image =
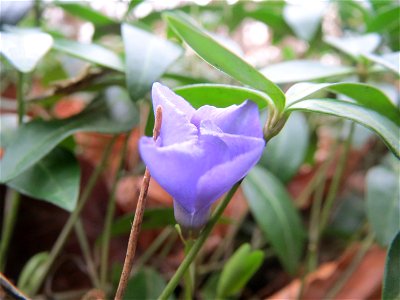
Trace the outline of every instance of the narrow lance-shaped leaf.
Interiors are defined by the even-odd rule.
[[[391,243],[388,252],[386,260],[385,271],[383,283],[382,300],[396,300],[400,299],[400,286],[399,282],[400,266],[400,230]]]
[[[370,85],[359,83],[351,83],[345,82],[343,83],[300,83],[293,86],[286,92],[287,102],[287,108],[293,104],[308,98],[323,98],[320,95],[329,91],[338,94],[338,98],[342,101],[346,101],[350,103],[354,103],[354,101],[358,104],[364,107],[377,112],[386,117],[396,124],[400,124],[400,111],[382,91]],[[340,96],[344,95],[351,98],[352,100]],[[316,93],[320,96],[315,97]]]
[[[102,46],[93,43],[91,44],[86,44],[71,40],[61,39],[55,39],[54,42],[53,48],[58,51],[66,53],[70,55],[89,62],[121,72],[124,72],[124,67],[122,61],[118,55],[112,51]]]
[[[122,24],[122,35],[124,42],[126,62],[125,62],[127,87],[132,100],[138,100],[148,92],[151,86],[182,53],[182,49],[176,44],[161,38],[141,29],[127,24]]]
[[[303,249],[304,243],[304,229],[297,211],[290,197],[282,183],[266,170],[256,166],[247,176],[243,183],[243,189],[251,211],[261,229],[272,246],[286,270],[293,274],[297,269]]]
[[[120,93],[118,97],[100,98],[87,107],[87,109],[81,113],[68,119],[47,121],[37,120],[22,125],[17,131],[14,138],[9,144],[5,150],[5,154],[0,162],[0,181],[5,182],[19,175],[33,165],[52,150],[62,141],[69,136],[79,131],[109,133],[116,133],[129,131],[138,120],[138,114],[134,105],[127,97],[123,98]]]
[[[58,1],[54,3],[65,11],[72,15],[72,16],[77,17],[90,22],[96,26],[100,25],[109,25],[116,24],[116,21],[94,9],[93,9],[87,5],[83,5],[78,2],[65,2]]]
[[[193,23],[188,15],[181,13],[169,13],[163,14],[168,23],[179,36],[204,60],[214,67],[222,71],[233,78],[244,84],[264,92],[268,94],[273,101],[275,105],[279,110],[283,109],[285,101],[285,97],[282,90],[264,76],[257,70],[235,54],[221,45],[201,28]]]
[[[306,99],[293,104],[287,108],[287,112],[296,111],[305,111],[322,113],[345,118],[356,122],[374,131],[377,135],[381,137],[384,142],[395,155],[400,158],[399,142],[398,141],[399,126],[398,126],[390,120],[379,113],[366,107],[361,106],[354,103],[331,99]]]
[[[78,162],[72,153],[61,148],[55,148],[55,149],[24,172],[6,184],[23,194],[49,202],[69,211],[71,211],[75,208],[79,194],[80,180],[80,171]]]

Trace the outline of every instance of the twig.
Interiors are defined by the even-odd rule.
[[[135,212],[134,220],[132,225],[128,243],[126,256],[115,299],[116,300],[121,300],[123,296],[128,283],[129,277],[133,266],[133,262],[135,255],[136,248],[144,212],[147,194],[148,189],[150,180],[150,171],[146,168],[143,179],[137,205]],[[162,119],[162,109],[159,105],[156,110],[155,123],[153,133],[153,139],[156,140],[159,135],[161,127]]]

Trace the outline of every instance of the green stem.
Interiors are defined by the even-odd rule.
[[[20,203],[20,194],[12,189],[8,189],[5,201],[4,216],[3,222],[1,239],[0,246],[0,272],[3,272],[6,264],[6,260],[7,252],[9,244],[15,224],[18,210]]]
[[[118,135],[114,135],[114,136],[108,145],[103,154],[100,164],[97,165],[90,178],[75,209],[72,213],[64,226],[49,255],[49,258],[43,266],[43,271],[38,279],[34,282],[37,284],[31,288],[32,294],[36,294],[43,282],[46,276],[54,262],[60,253],[66,242],[68,237],[75,225],[84,206],[89,198],[94,187],[100,175],[106,166],[107,160],[111,152],[113,146]]]
[[[84,230],[84,228],[80,219],[78,219],[75,225],[75,232],[77,236],[87,267],[89,276],[91,280],[94,287],[99,288],[100,288],[100,283],[96,270],[94,261],[90,251],[90,248],[88,240]]]
[[[116,200],[116,192],[117,184],[122,175],[122,171],[124,163],[124,159],[126,155],[128,143],[130,135],[128,132],[125,137],[118,167],[117,168],[117,172],[113,180],[109,199],[105,219],[103,233],[101,256],[100,265],[100,281],[101,287],[105,292],[106,288],[108,268],[109,247],[111,236],[111,227],[115,212]]]
[[[194,260],[196,256],[202,247],[206,240],[209,235],[221,216],[223,212],[240,185],[241,181],[240,181],[234,185],[216,209],[215,212],[208,223],[204,229],[201,233],[198,239],[197,239],[177,270],[161,294],[158,299],[168,299],[175,289],[179,283],[184,274]]]
[[[23,118],[25,114],[25,109],[24,90],[24,81],[25,77],[24,73],[18,71],[17,90],[17,95],[18,115],[18,123],[20,126],[23,122]]]
[[[185,300],[189,300],[193,299],[194,283],[194,260],[190,265],[189,267],[184,274],[183,279],[184,277],[184,289],[185,293],[184,298]],[[191,240],[186,241],[185,250],[185,255],[189,255],[188,254],[193,246],[194,242],[194,240],[189,239]]]
[[[339,187],[345,168],[348,156],[352,141],[355,128],[355,124],[352,122],[350,129],[347,139],[344,144],[344,148],[333,177],[324,206],[321,213],[321,218],[319,226],[319,235],[323,232],[327,224],[333,203],[336,197]]]

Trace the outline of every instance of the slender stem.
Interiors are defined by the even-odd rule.
[[[111,236],[111,227],[115,212],[116,200],[116,192],[117,184],[122,175],[122,171],[126,154],[130,134],[127,134],[124,140],[123,146],[120,159],[119,164],[117,168],[117,172],[112,183],[111,191],[110,196],[108,203],[104,225],[103,234],[101,255],[100,266],[100,279],[101,287],[104,291],[106,290],[108,267],[109,247]]]
[[[206,240],[209,235],[221,216],[223,212],[240,185],[241,181],[238,181],[231,189],[217,208],[216,208],[215,212],[208,223],[204,229],[200,234],[199,238],[197,239],[177,270],[167,285],[158,299],[168,299],[173,292],[176,287],[179,283],[184,274],[194,260],[196,256],[202,247]]]
[[[321,217],[319,229],[319,235],[324,230],[327,224],[332,206],[337,194],[339,187],[345,168],[348,156],[352,141],[355,128],[355,124],[352,122],[350,129],[347,139],[344,144],[344,148],[337,167],[329,189],[327,197],[323,208],[321,213]]]
[[[18,115],[18,123],[20,126],[23,122],[23,118],[25,114],[25,109],[24,90],[24,81],[25,77],[24,73],[18,71],[17,90],[17,95]]]
[[[78,219],[75,225],[75,232],[77,236],[87,267],[89,276],[91,280],[94,287],[99,288],[100,288],[100,281],[97,274],[94,261],[90,251],[90,247],[82,223],[80,219]]]
[[[3,272],[6,264],[6,260],[7,252],[9,244],[15,224],[18,210],[20,203],[20,194],[12,189],[8,189],[5,201],[4,215],[1,238],[0,247],[0,272]]]
[[[113,146],[118,135],[114,135],[114,136],[108,145],[103,154],[101,161],[97,166],[93,172],[87,184],[75,209],[70,216],[63,228],[51,251],[48,259],[43,266],[43,272],[38,276],[42,276],[35,281],[36,285],[32,287],[32,294],[36,294],[43,282],[47,273],[48,273],[51,267],[60,253],[66,242],[66,241],[79,217],[79,216],[91,193],[100,175],[106,166],[107,160],[111,152]]]
[[[115,300],[121,300],[125,292],[133,265],[136,249],[145,207],[147,195],[150,179],[150,171],[146,168],[144,175],[138,200],[135,212],[134,220],[132,225],[130,234],[128,242],[127,251],[124,263],[122,272],[117,290],[115,297]],[[159,105],[156,110],[155,122],[154,126],[153,135],[153,139],[156,140],[159,135],[161,129],[162,117],[162,109]]]
[[[370,232],[365,238],[361,246],[361,249],[359,250],[349,266],[344,272],[339,279],[327,293],[325,297],[325,299],[334,299],[340,291],[348,281],[367,253],[373,244],[374,240],[374,235]]]
[[[184,292],[185,290],[184,299],[186,300],[190,300],[193,298],[194,284],[194,262],[192,262],[189,267],[186,271],[184,275]],[[193,240],[188,240],[187,242],[186,240],[185,251],[185,255],[187,255],[192,247],[193,247]]]

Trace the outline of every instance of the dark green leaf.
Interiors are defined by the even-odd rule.
[[[359,56],[364,54],[373,52],[379,45],[381,41],[381,37],[378,34],[372,33],[364,35],[345,37],[339,37],[329,36],[324,39],[325,42],[333,47],[357,60]]]
[[[6,184],[21,193],[35,198],[44,200],[49,202],[69,211],[72,211],[76,206],[80,185],[80,171],[78,162],[72,153],[61,148],[56,148],[31,167]]]
[[[24,73],[31,72],[36,66],[39,61],[50,49],[53,43],[53,38],[48,34],[35,29],[26,29],[22,30],[20,29],[8,28],[9,32],[0,32],[0,40],[1,42],[0,53],[5,56],[10,63],[19,71]]]
[[[259,250],[252,251],[249,244],[243,244],[229,259],[225,264],[220,277],[217,288],[217,297],[218,299],[227,297],[232,296],[240,292],[253,275],[258,270],[262,263],[264,258],[264,253]]]
[[[183,97],[195,107],[197,108],[204,105],[212,105],[220,107],[226,107],[233,104],[239,104],[248,99],[249,99],[257,103],[260,108],[264,108],[269,104],[273,105],[272,101],[268,95],[262,92],[253,89],[236,86],[219,84],[196,84],[175,88],[174,90],[177,94]]]
[[[74,133],[83,131],[88,132],[115,133],[124,132],[130,130],[136,123],[138,119],[138,113],[133,103],[126,98],[118,97],[119,98],[112,97],[108,98],[102,98],[95,101],[90,105],[81,113],[68,119],[47,121],[37,120],[22,125],[18,130],[15,137],[6,148],[4,156],[0,163],[0,167],[2,171],[0,175],[0,181],[5,182],[19,175],[33,165],[47,154],[66,138]]]
[[[260,70],[261,73],[274,82],[278,84],[292,83],[295,82],[308,81],[332,77],[341,76],[345,76],[351,74],[355,72],[354,68],[350,67],[338,66],[332,66],[324,64],[318,61],[308,60],[292,60],[268,66]]]
[[[370,60],[383,66],[394,72],[396,75],[400,76],[400,52],[392,52],[394,53],[389,53],[379,56],[380,55],[370,54],[366,54],[365,57]]]
[[[399,127],[387,118],[377,112],[357,104],[343,101],[330,99],[308,99],[293,104],[287,108],[287,112],[300,110],[301,111],[317,112],[336,116],[352,120],[374,131],[377,135],[381,137],[384,142],[393,153],[400,158],[400,154],[398,138]]]
[[[399,282],[400,266],[400,230],[391,243],[388,252],[386,260],[385,271],[383,283],[382,300],[400,300],[400,286]]]
[[[378,241],[380,244],[385,246],[389,244],[395,235],[400,229],[400,193],[399,189],[400,167],[398,163],[396,170],[391,170],[381,166],[374,167],[368,171],[366,178],[366,194],[367,216]]]
[[[165,281],[161,275],[154,270],[149,268],[145,268],[133,276],[129,281],[125,292],[124,299],[129,300],[157,299],[162,292],[166,285]],[[174,299],[172,296],[168,299]]]
[[[360,105],[367,108],[375,111],[381,114],[391,120],[396,124],[400,124],[400,111],[382,91],[372,86],[366,84],[345,82],[343,83],[323,83],[319,84],[305,83],[300,83],[293,86],[286,92],[287,102],[287,107],[290,107],[294,103],[312,97],[314,98],[316,93],[326,92],[328,91],[337,93],[340,100],[346,101],[353,103],[352,101],[340,96],[344,95],[353,99]]]
[[[126,77],[129,94],[133,100],[138,100],[150,90],[151,86],[182,53],[182,49],[177,45],[136,27],[126,24],[122,24],[122,36],[124,41],[126,61],[125,60],[126,72]]]
[[[124,66],[122,61],[118,55],[112,51],[102,46],[95,44],[84,44],[76,41],[63,39],[55,39],[54,41],[53,48],[57,50],[86,61],[121,72],[124,72]]]
[[[396,6],[390,7],[380,12],[373,18],[368,22],[367,27],[367,31],[370,32],[380,32],[393,29],[394,28],[399,28],[400,24],[400,6],[398,5],[394,5]]]
[[[297,270],[303,250],[304,242],[304,229],[297,211],[290,196],[281,182],[270,173],[264,169],[256,166],[247,176],[243,183],[243,189],[251,211],[263,233],[270,242],[282,264],[288,272],[292,274]]]
[[[96,26],[111,25],[116,23],[116,21],[98,11],[93,9],[87,5],[83,5],[78,2],[58,2],[57,0],[56,5],[60,7],[65,11],[69,13],[71,16],[80,18],[84,20],[88,21],[92,23]]]
[[[274,84],[253,67],[235,54],[220,44],[198,26],[194,25],[190,18],[186,15],[182,13],[164,13],[163,15],[166,19],[168,23],[185,42],[203,59],[211,65],[227,74],[233,78],[245,84],[268,94],[273,101],[276,107],[281,110],[284,107],[285,99],[283,92]]]
[[[302,114],[295,114],[291,114],[291,115],[281,132],[277,136],[267,143],[267,145],[260,162],[267,169],[284,182],[288,182],[297,172],[304,160],[309,146],[309,130],[307,122],[305,118]]]

